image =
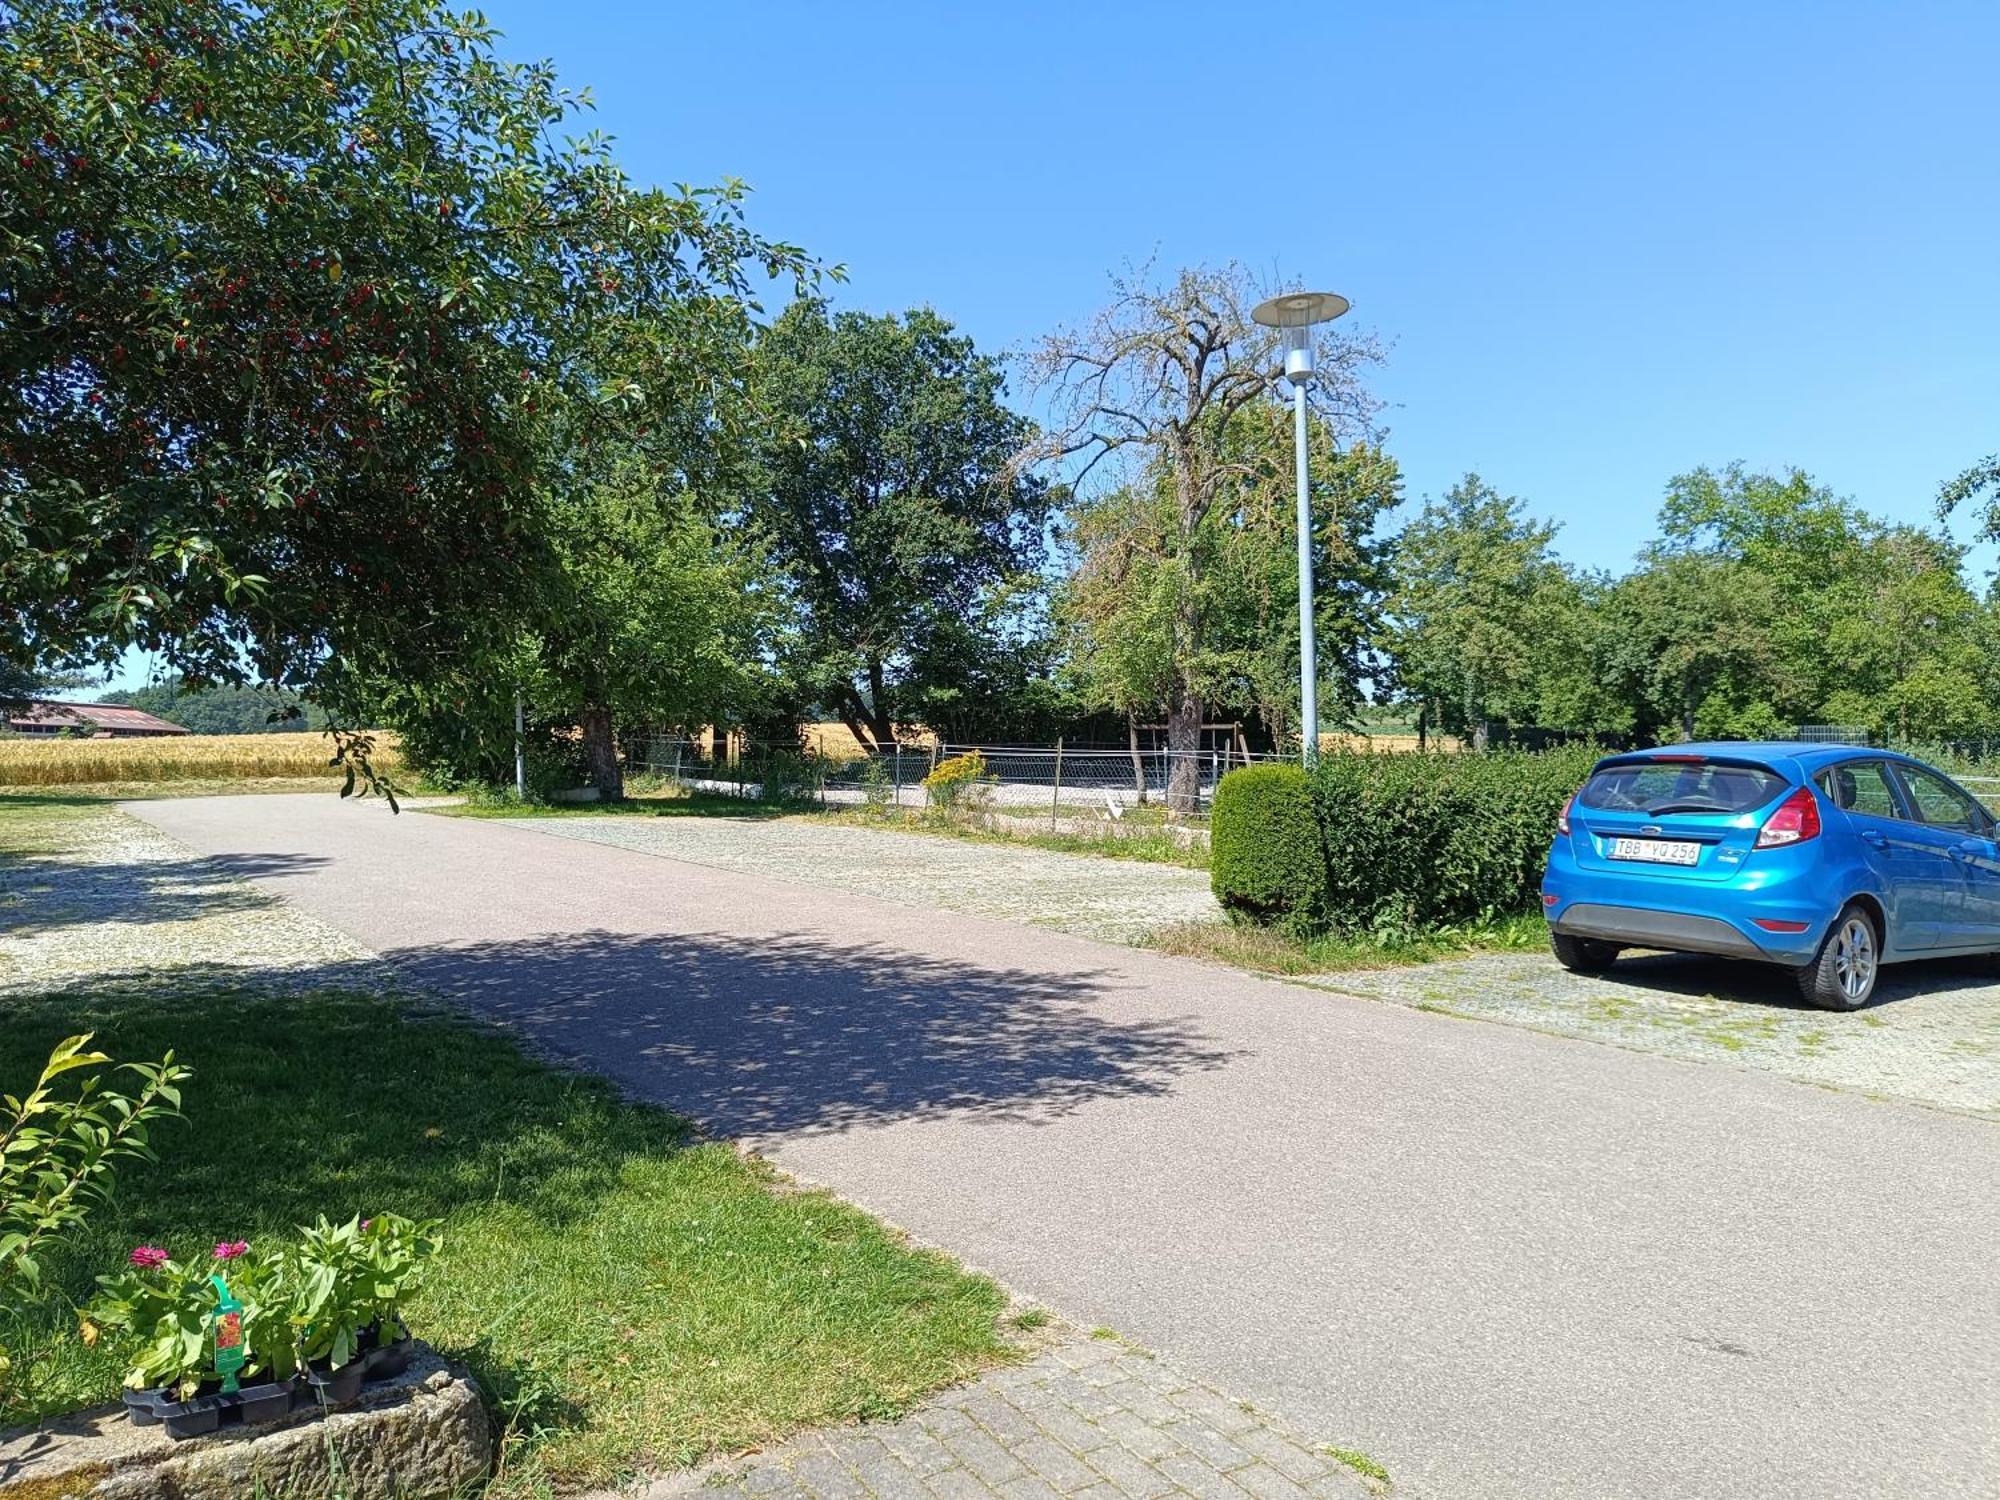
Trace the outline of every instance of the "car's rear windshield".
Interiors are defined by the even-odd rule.
[[[1736,814],[1754,809],[1773,799],[1788,784],[1781,776],[1760,766],[1702,761],[1635,761],[1599,767],[1578,795],[1579,805],[1592,809],[1643,813],[1652,816],[1680,813]]]

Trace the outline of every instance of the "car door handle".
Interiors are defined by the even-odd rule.
[[[1977,839],[1965,839],[1956,844],[1952,850],[1954,857],[1964,862],[1971,862],[1978,858],[1991,856],[1992,847]]]
[[[1888,841],[1887,836],[1876,830],[1863,830],[1860,835],[1865,842],[1876,848],[1886,848]]]

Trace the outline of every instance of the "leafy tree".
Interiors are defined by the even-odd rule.
[[[551,67],[503,62],[483,19],[410,0],[16,0],[0,37],[0,360],[0,653],[19,663],[108,661],[132,644],[160,652],[190,683],[260,681],[310,688],[317,701],[342,709],[382,679],[444,683],[500,653],[565,601],[561,525],[550,510],[572,476],[577,428],[632,435],[666,421],[658,395],[734,381],[750,320],[750,271],[807,280],[802,254],[746,229],[740,185],[669,193],[632,188],[597,135],[566,142],[563,127],[585,101],[558,86]]]
[[[1630,707],[1630,725],[1649,738],[1665,732],[1692,740],[1701,724],[1707,732],[1720,732],[1718,718],[1741,722],[1750,705],[1769,701],[1781,665],[1768,623],[1779,611],[1776,588],[1767,577],[1735,559],[1683,553],[1665,556],[1619,581],[1608,593],[1598,659]]]
[[[511,780],[516,692],[533,715],[528,734],[539,766],[565,785],[583,778],[609,800],[625,794],[618,742],[636,735],[739,721],[754,711],[766,686],[762,662],[769,601],[757,588],[762,562],[752,547],[718,526],[692,495],[667,491],[656,468],[633,458],[594,485],[567,496],[553,509],[551,539],[560,572],[548,586],[559,603],[542,625],[474,661],[459,675],[421,686],[384,685],[383,704],[389,719],[404,731],[408,756],[418,767],[453,780]]]
[[[1701,715],[1704,733],[1783,731],[1801,722],[1851,723],[1911,738],[1959,734],[1990,718],[1977,645],[1980,606],[1962,578],[1963,549],[1921,529],[1883,523],[1794,468],[1782,475],[1756,474],[1734,464],[1718,472],[1700,468],[1671,481],[1661,515],[1662,537],[1648,553],[1655,560],[1697,559],[1713,565],[1734,598],[1683,596],[1680,607],[1695,620],[1727,615],[1740,622],[1735,686]]]
[[[1216,699],[1253,710],[1278,740],[1300,738],[1297,520],[1292,416],[1281,406],[1264,402],[1237,414],[1225,445],[1243,459],[1230,492],[1210,515],[1216,550],[1203,608],[1210,621]],[[1375,536],[1380,519],[1401,501],[1401,470],[1379,445],[1362,441],[1343,448],[1327,425],[1315,422],[1308,427],[1308,501],[1311,515],[1316,663],[1322,716],[1337,723],[1351,717],[1362,701],[1365,681],[1377,671],[1373,654],[1380,628],[1380,602],[1388,582],[1388,549]]]
[[[1976,500],[1982,504],[1977,523],[1979,538],[1983,540],[2000,539],[2000,454],[1992,454],[1940,486],[1937,507],[1940,520],[1947,519],[1959,506]]]
[[[1398,538],[1391,590],[1387,600],[1389,651],[1398,688],[1420,704],[1421,724],[1468,734],[1477,748],[1485,748],[1494,719],[1540,723],[1541,691],[1548,662],[1573,650],[1569,642],[1549,638],[1548,622],[1574,619],[1579,584],[1549,550],[1556,528],[1528,519],[1522,501],[1504,496],[1470,473],[1439,500],[1429,502]]]
[[[1175,626],[1182,600],[1192,594],[1204,632],[1193,675],[1209,708],[1259,718],[1279,740],[1298,737],[1299,638],[1293,436],[1290,414],[1268,402],[1238,412],[1219,448],[1230,455],[1230,480],[1190,540],[1178,528],[1170,482],[1156,471],[1149,486],[1114,491],[1077,508],[1072,518],[1080,565],[1061,596],[1060,613],[1069,631],[1072,664],[1088,702],[1134,717],[1163,712],[1176,680]],[[1401,479],[1395,463],[1378,447],[1361,442],[1343,450],[1322,423],[1309,428],[1309,501],[1313,522],[1316,635],[1323,701],[1339,715],[1358,707],[1372,663],[1378,603],[1385,581],[1384,548],[1373,538],[1380,516],[1397,503]]]
[[[895,315],[829,314],[823,303],[807,300],[787,308],[758,342],[754,380],[767,431],[761,452],[763,474],[746,508],[781,571],[790,620],[779,657],[780,670],[833,712],[864,742],[888,745],[898,723],[961,712],[966,689],[976,681],[990,688],[1017,687],[1022,679],[1009,657],[1036,648],[1034,591],[1049,503],[1047,484],[1008,466],[1032,432],[1028,421],[1005,407],[1001,368],[929,308]]]
[[[1053,415],[1052,431],[1022,451],[1022,462],[1083,460],[1074,481],[1080,489],[1106,463],[1114,489],[1127,488],[1150,514],[1137,519],[1136,533],[1159,536],[1129,580],[1135,626],[1142,626],[1129,656],[1164,668],[1169,751],[1174,752],[1167,797],[1172,811],[1191,812],[1198,796],[1197,752],[1208,701],[1214,643],[1211,618],[1204,616],[1205,524],[1268,460],[1263,445],[1235,442],[1235,420],[1273,397],[1282,382],[1274,332],[1251,321],[1255,289],[1243,269],[1233,266],[1185,269],[1168,282],[1155,283],[1144,272],[1114,279],[1115,299],[1084,328],[1045,337],[1030,362]],[[1318,337],[1318,374],[1309,391],[1321,414],[1350,434],[1364,433],[1378,405],[1360,385],[1359,372],[1380,356],[1371,341],[1323,332]]]

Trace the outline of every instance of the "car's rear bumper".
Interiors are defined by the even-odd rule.
[[[1670,951],[1712,954],[1765,961],[1779,960],[1779,955],[1765,949],[1729,922],[1713,917],[1579,901],[1550,916],[1550,928],[1565,935]]]
[[[1554,932],[1626,946],[1720,955],[1792,965],[1811,961],[1836,911],[1828,909],[1823,886],[1801,862],[1770,860],[1740,881],[1676,880],[1648,870],[1624,871],[1580,868],[1559,840],[1548,866],[1542,886],[1545,914]],[[1797,930],[1774,932],[1759,921]]]

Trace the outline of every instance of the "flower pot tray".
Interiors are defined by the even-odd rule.
[[[203,1436],[231,1426],[264,1424],[281,1420],[297,1410],[338,1408],[355,1402],[370,1383],[393,1379],[408,1369],[415,1342],[399,1323],[386,1343],[374,1327],[363,1331],[361,1350],[346,1364],[334,1370],[308,1369],[284,1380],[246,1385],[235,1392],[224,1392],[210,1381],[185,1400],[173,1398],[168,1387],[123,1392],[127,1415],[136,1426],[160,1425],[175,1439]]]

